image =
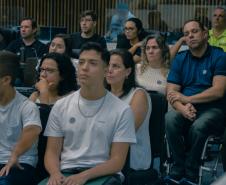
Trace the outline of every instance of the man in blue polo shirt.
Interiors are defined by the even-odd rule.
[[[205,141],[209,135],[216,134],[220,134],[224,127],[225,104],[226,78],[226,54],[219,48],[208,45],[208,32],[204,27],[202,23],[196,20],[190,20],[184,23],[183,30],[186,44],[188,45],[189,49],[178,54],[174,59],[167,81],[167,98],[173,108],[173,109],[166,114],[166,134],[174,162],[169,179],[173,179],[175,183],[186,184],[192,184],[198,182],[199,163],[201,154]]]

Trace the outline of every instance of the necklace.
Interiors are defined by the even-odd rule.
[[[81,96],[79,92],[78,103],[78,109],[82,116],[86,118],[90,118],[94,116],[99,112],[103,105],[104,104],[107,93],[105,93],[105,95],[101,103],[97,109],[93,114],[87,115],[81,110],[80,103],[80,96]]]

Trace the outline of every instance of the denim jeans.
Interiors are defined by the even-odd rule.
[[[27,164],[21,163],[21,165],[24,169],[22,170],[16,167],[11,168],[11,169],[8,175],[0,177],[0,185],[35,185],[35,178],[34,167],[31,166]],[[2,169],[5,165],[6,164],[0,164],[0,169]]]
[[[190,177],[198,176],[198,171],[200,163],[200,159],[204,144],[208,136],[213,135],[217,135],[221,134],[224,127],[224,113],[222,110],[215,108],[210,108],[197,111],[197,118],[192,122],[187,119],[180,113],[174,110],[169,111],[166,115],[165,119],[166,123],[166,135],[172,155],[174,162],[174,167],[178,174],[183,174],[184,172],[186,176],[192,176]]]

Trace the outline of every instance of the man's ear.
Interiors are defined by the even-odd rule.
[[[33,28],[32,30],[33,34],[36,34],[38,30],[36,29],[38,28]]]
[[[97,22],[95,21],[93,21],[93,25],[96,27]]]

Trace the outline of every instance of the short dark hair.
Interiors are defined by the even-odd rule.
[[[65,52],[64,53],[70,57],[72,56],[72,41],[70,35],[66,34],[56,34],[52,40],[56,38],[62,38],[63,42],[64,40],[65,48]]]
[[[183,30],[185,26],[185,25],[191,22],[195,22],[198,23],[199,26],[202,31],[205,31],[206,29],[204,25],[200,20],[196,19],[190,19],[186,21],[185,21],[183,25]]]
[[[93,42],[88,42],[84,44],[83,44],[81,48],[79,56],[83,51],[95,50],[93,51],[95,51],[101,55],[101,59],[103,60],[105,64],[109,64],[108,63],[110,56],[108,51],[102,47],[99,43]]]
[[[58,89],[58,95],[63,96],[61,95],[65,95],[70,92],[78,89],[77,84],[76,77],[76,73],[75,68],[72,63],[70,58],[67,55],[53,52],[54,53],[49,53],[44,56],[40,62],[39,68],[38,70],[40,76],[40,68],[42,64],[45,59],[50,59],[54,60],[57,64],[60,76],[63,79],[59,82]]]
[[[121,57],[124,65],[126,69],[131,68],[131,71],[127,78],[125,80],[123,86],[123,93],[120,97],[120,98],[126,95],[130,92],[130,90],[136,86],[135,77],[135,65],[132,54],[127,50],[123,49],[115,49],[111,51],[110,52],[110,56],[115,55],[117,55]],[[107,89],[111,89],[109,84],[107,84]]]
[[[15,54],[9,51],[0,51],[0,77],[9,76],[11,77],[11,85],[14,86],[16,78],[17,78],[20,70],[19,57]]]
[[[38,27],[36,20],[32,19],[34,18],[29,17],[25,17],[20,21],[20,25],[23,21],[28,20],[30,20],[32,24],[32,29],[34,29]]]
[[[83,12],[82,12],[80,16],[80,19],[86,16],[91,16],[91,17],[93,21],[97,21],[97,14],[92,10],[87,10]]]

